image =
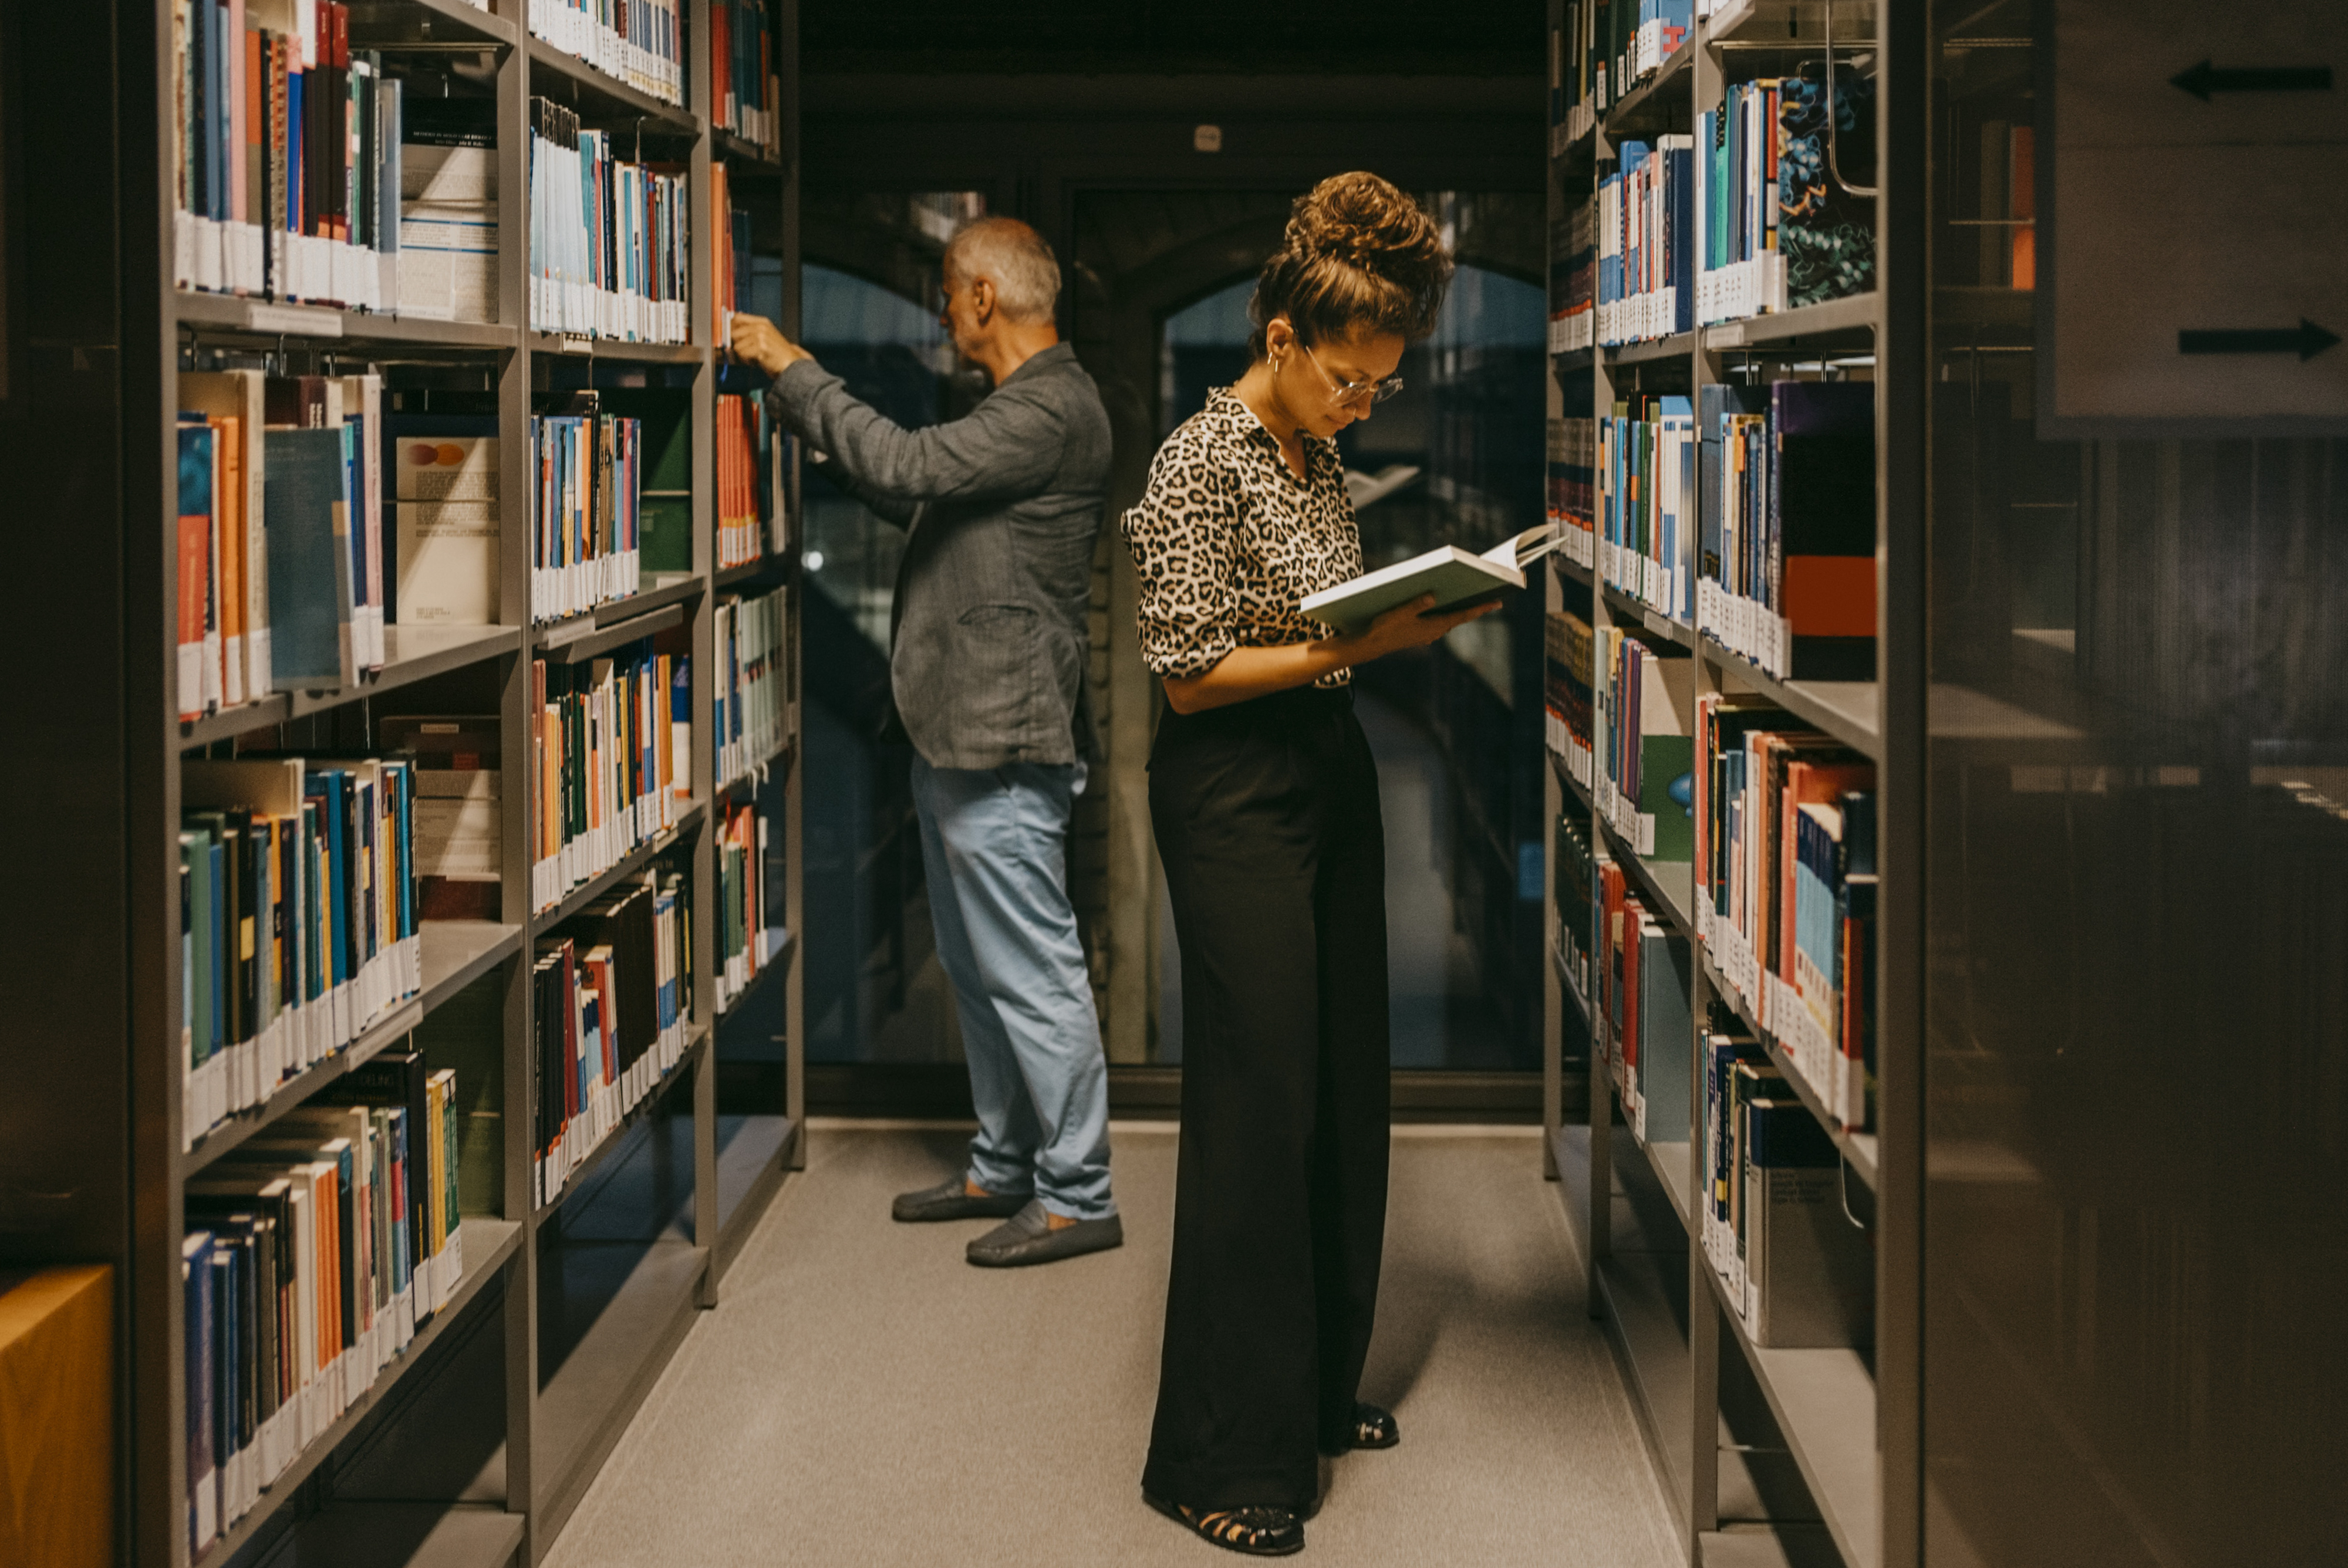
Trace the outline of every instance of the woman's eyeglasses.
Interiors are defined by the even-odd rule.
[[[1323,366],[1308,347],[1299,341],[1298,346],[1333,390],[1335,402],[1341,406],[1375,404],[1385,401],[1403,389],[1404,380],[1398,375],[1374,382],[1341,382]]]

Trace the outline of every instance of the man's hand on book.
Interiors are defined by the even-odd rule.
[[[736,360],[760,367],[772,375],[778,375],[797,361],[813,358],[808,351],[787,338],[771,321],[755,314],[736,312],[732,318],[729,347]]]
[[[1351,662],[1364,662],[1403,650],[1430,645],[1460,626],[1500,609],[1498,598],[1438,613],[1434,611],[1435,596],[1430,592],[1381,613],[1355,640],[1361,651]]]

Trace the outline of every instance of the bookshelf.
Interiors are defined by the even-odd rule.
[[[1603,998],[1567,960],[1557,890],[1572,883],[1550,853],[1546,1167],[1559,1180],[1595,1316],[1605,1322],[1688,1563],[1912,1568],[1918,1555],[1920,1128],[1912,1098],[1920,940],[1923,567],[1920,535],[1922,358],[1917,289],[1921,200],[1902,204],[1901,180],[1921,181],[1922,75],[1896,64],[1924,54],[1893,6],[1849,2],[1830,9],[1841,69],[1861,56],[1875,86],[1875,165],[1862,179],[1878,190],[1873,286],[1822,302],[1717,322],[1608,345],[1604,333],[1562,327],[1577,211],[1619,168],[1622,143],[1694,135],[1737,83],[1789,72],[1820,55],[1828,10],[1807,0],[1719,0],[1658,63],[1605,98],[1581,93],[1572,35],[1593,7],[1552,3],[1550,169],[1552,419],[1605,419],[1620,403],[1787,377],[1867,379],[1875,384],[1875,678],[1784,679],[1739,655],[1716,599],[1673,614],[1616,585],[1600,559],[1550,556],[1547,607],[1586,622],[1596,648],[1618,629],[1688,664],[1691,692],[1763,701],[1874,764],[1881,868],[1874,965],[1878,1090],[1872,1123],[1849,1129],[1733,984],[1696,899],[1689,863],[1642,857],[1621,801],[1578,773],[1552,738],[1547,809],[1580,826],[1595,858],[1620,867],[1626,888],[1689,954],[1687,1011],[1694,1036],[1639,1040],[1638,1050],[1690,1053],[1687,1117],[1672,1139],[1634,1137],[1632,1108],[1610,1070]],[[1871,1348],[1785,1348],[1759,1342],[1704,1244],[1704,1038],[1714,1019],[1765,1052],[1833,1145],[1846,1214],[1867,1222],[1876,1255]],[[1568,1117],[1565,1054],[1588,1040],[1587,1113]],[[1608,680],[1601,651],[1584,676],[1599,699]],[[1607,949],[1599,932],[1591,979]]]
[[[772,39],[776,135],[763,143],[713,128],[712,0],[679,0],[685,102],[668,105],[530,31],[542,0],[351,0],[349,46],[375,52],[411,94],[464,87],[494,103],[497,319],[457,322],[175,285],[173,5],[127,5],[130,43],[122,55],[125,145],[158,149],[124,192],[129,286],[152,289],[153,304],[126,307],[124,340],[147,351],[147,398],[125,397],[126,419],[159,417],[131,436],[125,635],[129,727],[129,1165],[139,1198],[128,1250],[129,1410],[127,1558],[149,1568],[189,1568],[191,1556],[180,1246],[187,1189],[337,1081],[412,1041],[429,1057],[459,998],[488,1000],[503,1108],[492,1192],[463,1192],[462,1276],[440,1307],[191,1563],[204,1568],[283,1563],[528,1565],[544,1557],[698,1310],[716,1306],[726,1269],[789,1169],[801,1160],[800,802],[796,455],[778,439],[766,460],[772,513],[756,560],[716,570],[716,398],[750,389],[724,364],[711,285],[713,164],[725,165],[736,206],[751,208],[759,251],[781,255],[787,327],[797,330],[796,0],[753,0]],[[499,518],[496,625],[386,625],[381,666],[345,686],[275,692],[181,722],[172,683],[176,376],[221,366],[287,374],[381,374],[386,394],[454,395],[494,414]],[[299,753],[372,749],[384,718],[434,713],[497,716],[499,738],[498,917],[420,921],[417,989],[366,1020],[352,1040],[211,1127],[191,1126],[178,1063],[180,980],[177,886],[183,762],[267,747]],[[675,1061],[580,1159],[548,1202],[532,1201],[533,954],[609,891],[654,867],[684,874],[691,930],[688,1019]],[[684,179],[691,341],[665,344],[538,330],[531,316],[529,133],[532,97],[550,99]],[[531,666],[584,666],[649,640],[690,659],[691,747],[667,825],[534,908]],[[664,405],[680,421],[690,469],[691,561],[575,616],[532,621],[532,417],[555,395],[586,390]],[[771,889],[757,985],[782,987],[784,1073],[766,1096],[721,1082],[728,1009],[719,1008],[715,804],[755,789],[771,805],[757,875]],[[740,779],[716,776],[712,728],[713,619],[725,600],[779,590],[790,651],[782,733]]]

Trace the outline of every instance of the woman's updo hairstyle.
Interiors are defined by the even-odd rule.
[[[1265,329],[1268,322],[1284,315],[1305,345],[1350,337],[1361,330],[1421,340],[1432,332],[1454,267],[1435,221],[1410,196],[1375,174],[1356,171],[1329,177],[1294,201],[1282,247],[1265,261],[1250,304],[1251,350],[1260,359],[1267,354]]]

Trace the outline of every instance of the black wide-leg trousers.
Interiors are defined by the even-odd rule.
[[[1388,1173],[1389,1047],[1383,834],[1375,764],[1345,690],[1303,689],[1189,715],[1166,712],[1151,754],[1150,806],[1180,946],[1184,1021],[1178,1195],[1159,1397],[1143,1488],[1165,1501],[1210,1509],[1256,1505],[1307,1510],[1316,1495],[1319,1440],[1347,1434],[1372,1330],[1382,1251]]]

